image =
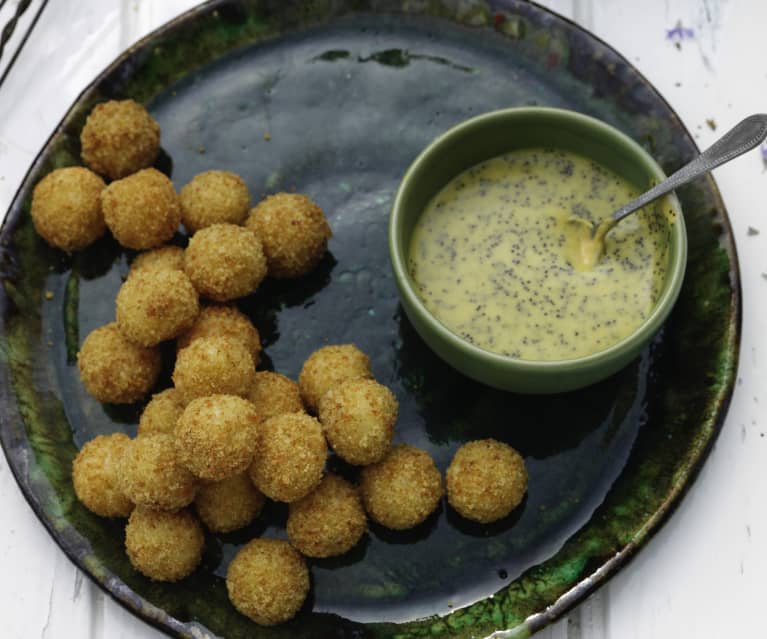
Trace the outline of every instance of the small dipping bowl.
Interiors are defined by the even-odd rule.
[[[506,109],[483,114],[457,125],[436,139],[419,155],[406,172],[395,197],[389,223],[389,247],[394,275],[403,308],[419,335],[437,355],[465,375],[495,388],[523,393],[555,393],[577,389],[604,379],[629,364],[659,330],[671,311],[681,289],[687,258],[687,239],[681,208],[675,195],[666,196],[665,203],[674,213],[670,236],[669,261],[658,300],[646,319],[629,335],[605,349],[586,356],[555,361],[527,360],[490,352],[459,337],[434,317],[421,300],[408,269],[408,252],[416,223],[429,202],[449,181],[467,169],[489,159],[520,149],[548,147],[572,152],[592,160],[618,174],[642,192],[665,178],[663,171],[648,153],[629,137],[601,121],[575,112],[550,108],[531,107]]]

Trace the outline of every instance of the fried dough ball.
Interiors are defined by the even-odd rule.
[[[269,276],[277,278],[297,278],[311,271],[321,259],[326,250],[328,239],[333,235],[321,208],[305,195],[282,192],[268,197],[260,202],[251,212],[246,224],[262,241],[268,265]]]
[[[132,100],[102,102],[92,109],[81,132],[81,155],[85,164],[98,173],[114,179],[121,178],[152,165],[158,154],[160,146],[160,127],[142,105]]]
[[[195,340],[204,337],[224,336],[241,340],[247,347],[253,358],[254,364],[258,365],[260,358],[261,346],[259,333],[248,317],[233,306],[221,305],[210,305],[202,307],[201,311],[192,327],[177,339],[177,350],[183,349]]]
[[[30,213],[36,230],[48,244],[68,252],[76,251],[84,248],[103,235],[106,229],[101,204],[101,192],[106,186],[103,180],[93,172],[83,167],[68,167],[55,170],[48,174],[35,186]]]
[[[230,224],[213,224],[194,234],[185,252],[185,270],[200,294],[215,301],[225,302],[254,293],[268,272],[261,242],[253,232],[243,227]]]
[[[115,321],[91,332],[84,341],[78,355],[78,367],[81,379],[87,391],[99,401],[109,403],[131,403],[142,399],[156,382],[161,368],[161,355],[158,349],[139,346],[126,339],[120,331]]]
[[[176,337],[190,328],[199,314],[199,304],[197,292],[184,272],[179,270],[145,269],[128,278],[119,289],[116,299],[116,315],[117,323],[122,333],[133,342],[148,347]]]
[[[365,465],[377,462],[385,456],[390,447],[398,412],[398,403],[392,392],[386,387],[371,379],[362,379],[358,378],[345,381],[332,387],[322,398],[319,405],[319,418],[329,444],[337,454],[347,462],[357,465]]]
[[[182,221],[186,228],[192,233],[216,223],[242,224],[247,217],[250,204],[250,198],[246,184],[238,175],[227,171],[217,170],[210,170],[197,175],[182,188],[179,195],[182,209]]]
[[[100,435],[86,443],[75,458],[72,468],[72,476],[75,492],[79,500],[92,512],[103,517],[127,517],[133,509],[133,504],[123,493],[118,485],[118,474],[119,462],[130,439],[127,435],[119,432],[109,435]]]
[[[226,580],[227,589],[230,600],[238,611],[256,623],[263,626],[275,625],[290,620],[298,611],[305,601],[310,586],[308,569],[301,555],[284,540],[260,538],[252,540],[238,552],[229,565]]]
[[[246,473],[241,473],[232,477],[216,482],[206,482],[201,485],[194,502],[196,510],[201,520],[210,531],[222,533],[230,532],[244,527],[251,523],[259,514],[265,502],[265,498],[254,485]]]
[[[158,511],[138,506],[131,515],[125,530],[125,547],[132,566],[142,574],[156,581],[175,582],[191,574],[201,561],[204,544],[204,533],[197,519],[186,509],[175,512]]]
[[[459,514],[468,519],[482,523],[488,523],[501,519],[509,514],[522,500],[527,488],[528,477],[523,458],[517,451],[507,444],[491,439],[469,441],[459,448],[447,470],[446,479],[448,502]]]
[[[367,529],[367,521],[357,488],[337,475],[327,474],[316,489],[301,499],[290,504],[287,531],[290,541],[297,550],[307,557],[321,558],[342,555],[355,546]]]
[[[185,407],[176,388],[169,388],[159,393],[154,395],[141,414],[138,426],[138,436],[145,436],[159,433],[173,434],[177,423]]]
[[[237,396],[219,394],[196,399],[190,402],[179,420],[175,432],[176,458],[197,477],[207,480],[218,481],[246,471],[253,458],[256,445],[256,428],[260,420],[255,409],[248,401]]]
[[[197,478],[177,461],[173,435],[159,433],[148,437],[136,437],[126,447],[120,465],[120,487],[128,498],[138,506],[162,510],[177,510],[191,503],[195,496],[198,485]]]
[[[359,378],[373,378],[369,358],[353,344],[329,345],[314,351],[305,362],[300,373],[298,381],[304,403],[312,411],[316,413],[322,396],[332,387],[348,379]]]
[[[133,260],[128,276],[129,277],[139,272],[150,270],[183,270],[183,262],[184,250],[180,247],[172,245],[166,245],[142,253]]]
[[[117,241],[123,246],[138,250],[156,248],[171,239],[180,224],[181,216],[180,204],[172,183],[165,175],[154,169],[145,169],[112,183],[101,192],[101,202],[106,224]]]
[[[443,493],[442,477],[428,453],[423,450],[409,445],[401,444],[393,448],[382,461],[364,468],[361,477],[361,492],[366,511],[374,521],[390,529],[401,530],[411,528],[423,522],[438,506]]]
[[[304,497],[318,485],[321,479],[327,456],[327,448],[320,423],[314,418],[304,413],[291,413],[272,417],[261,424],[258,433],[255,457],[249,471],[252,480],[258,489],[268,497],[277,501],[292,502]]]
[[[255,381],[248,394],[247,399],[255,406],[260,418],[264,420],[281,414],[299,412],[303,412],[304,408],[298,384],[284,375],[269,371],[256,372]]]
[[[255,368],[253,359],[247,347],[238,339],[223,337],[202,337],[195,340],[187,347],[178,352],[172,379],[184,402],[188,403],[196,398],[217,394],[237,395],[241,397],[247,396],[255,380]]]

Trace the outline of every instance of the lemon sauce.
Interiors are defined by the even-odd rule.
[[[633,332],[649,316],[662,290],[669,261],[670,227],[659,206],[649,206],[620,222],[604,238],[604,253],[592,268],[578,261],[585,225],[572,223],[574,214],[596,224],[638,194],[632,184],[606,168],[586,158],[567,151],[539,148],[515,151],[471,167],[450,181],[429,203],[415,226],[409,249],[408,267],[422,301],[433,315],[455,334],[485,350],[521,359],[547,361],[577,358],[605,349]]]

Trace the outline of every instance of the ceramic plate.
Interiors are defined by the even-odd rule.
[[[679,191],[690,235],[687,280],[671,320],[635,363],[603,383],[578,392],[545,398],[495,392],[455,373],[427,350],[400,310],[388,260],[386,223],[393,194],[406,166],[431,139],[461,120],[503,106],[542,105],[574,109],[602,119],[637,139],[669,173],[696,154],[696,146],[671,108],[627,61],[594,36],[532,4],[509,1],[319,1],[313,2],[213,2],[165,26],[124,54],[81,95],[32,166],[3,225],[0,393],[3,447],[22,490],[57,544],[88,574],[135,614],[179,637],[273,638],[330,637],[481,637],[506,628],[509,636],[526,636],[562,614],[621,568],[658,528],[688,488],[720,428],[732,388],[738,353],[740,298],[736,256],[725,210],[711,178]],[[370,355],[376,378],[394,390],[401,405],[396,439],[427,449],[443,471],[456,448],[466,440],[495,436],[523,453],[531,476],[526,500],[510,517],[491,526],[470,525],[445,506],[418,529],[398,534],[372,525],[362,544],[340,559],[311,561],[312,594],[295,621],[273,628],[258,628],[227,602],[224,578],[228,562],[240,544],[257,535],[284,537],[285,507],[271,506],[249,530],[208,538],[202,567],[180,584],[153,583],[132,570],[123,552],[123,523],[90,515],[74,498],[69,469],[79,447],[96,434],[117,431],[134,434],[141,406],[103,406],[84,393],[74,364],[78,348],[89,331],[114,319],[114,298],[132,256],[107,238],[72,258],[48,247],[34,234],[28,211],[32,187],[47,171],[79,161],[78,135],[88,111],[100,100],[128,96],[144,102],[162,127],[163,156],[158,164],[180,188],[196,173],[216,167],[244,176],[254,199],[279,190],[303,191],[325,207],[335,234],[317,271],[296,282],[269,282],[241,305],[261,331],[265,354],[262,366],[296,377],[306,356],[325,343],[354,342]],[[353,478],[355,472],[332,461],[331,466]]]

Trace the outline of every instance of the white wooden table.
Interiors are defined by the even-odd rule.
[[[539,633],[540,639],[683,639],[717,637],[767,637],[763,613],[767,559],[767,240],[767,159],[754,152],[716,171],[716,178],[731,217],[739,253],[743,292],[743,327],[739,379],[724,428],[695,485],[671,519],[632,563],[567,618]],[[767,111],[767,2],[763,0],[546,0],[542,3],[580,23],[616,48],[635,64],[669,101],[702,147],[746,114]],[[81,89],[120,52],[143,35],[194,4],[196,0],[51,0],[30,40],[0,92],[0,214],[4,214],[32,159]],[[69,561],[33,515],[0,454],[0,636],[9,639],[74,637],[148,639],[163,636],[113,602]],[[678,48],[665,36],[679,23],[695,33]],[[11,0],[0,13],[1,25],[18,2]],[[716,133],[706,121],[717,124]]]

